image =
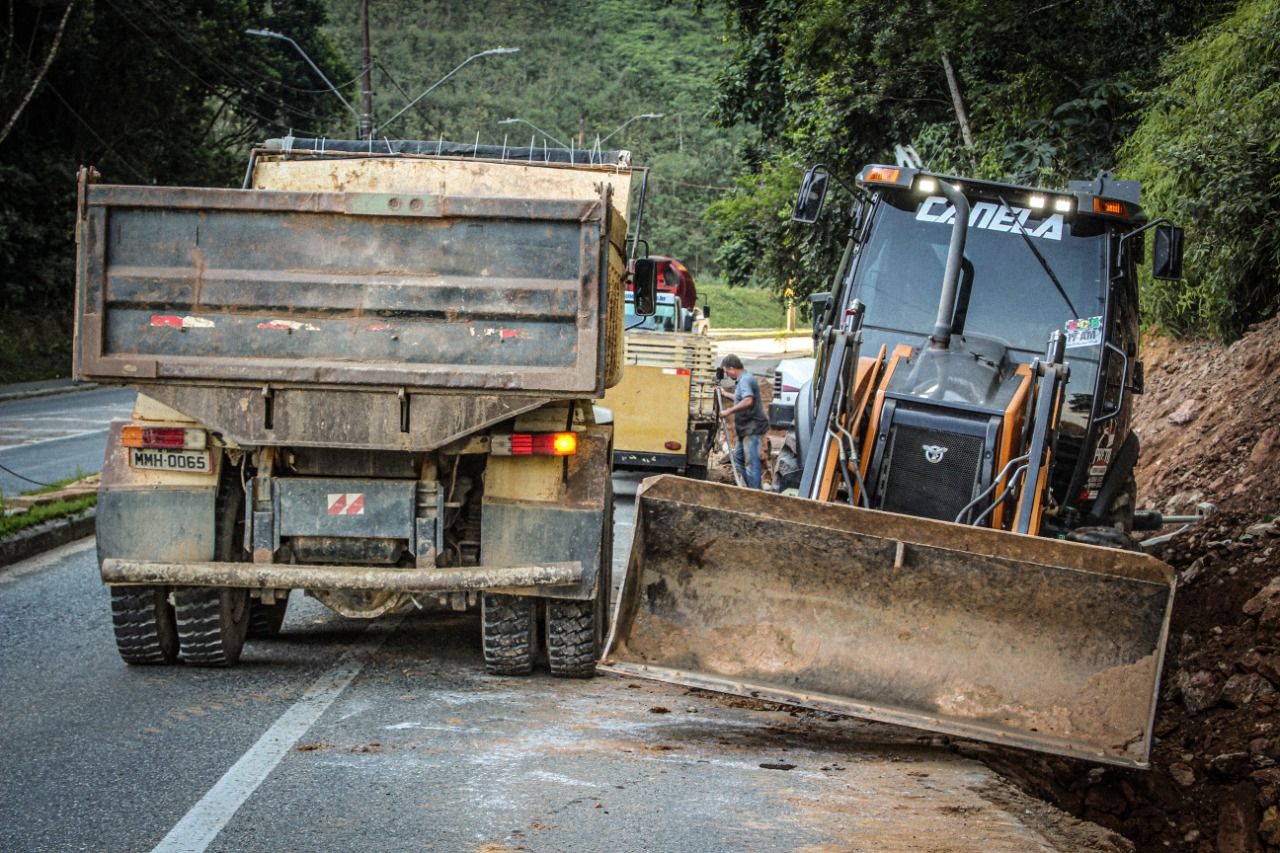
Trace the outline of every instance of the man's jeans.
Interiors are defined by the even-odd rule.
[[[739,438],[733,451],[733,457],[736,468],[740,475],[746,473],[744,477],[747,487],[758,490],[761,486],[762,476],[761,453],[762,435],[758,434]],[[744,462],[744,444],[747,459]]]

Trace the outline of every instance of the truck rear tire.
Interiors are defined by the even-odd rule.
[[[598,597],[590,600],[549,599],[547,603],[547,646],[549,667],[553,676],[560,677],[587,678],[594,676],[599,647],[600,628]]]
[[[114,586],[109,588],[114,632],[118,651],[124,661],[131,665],[173,664],[178,659],[179,643],[173,606],[168,601],[168,588],[156,586]]]
[[[250,603],[248,633],[248,638],[269,639],[279,636],[288,606],[288,597],[281,599],[277,599],[273,604],[265,605],[258,599],[251,599]]]
[[[233,666],[239,661],[250,623],[250,600],[248,590],[242,588],[185,587],[176,589],[174,596],[180,651],[183,661],[193,666],[224,667]],[[243,512],[245,496],[240,480],[234,473],[235,469],[224,460],[215,509],[215,559],[226,562],[241,562],[247,559],[243,544]]]
[[[487,672],[492,675],[508,676],[527,675],[532,671],[535,649],[535,600],[531,597],[484,593],[481,602],[482,616],[483,650]]]
[[[553,677],[588,678],[595,676],[595,666],[601,652],[609,618],[612,582],[613,496],[611,481],[607,489],[595,597],[587,600],[565,599],[547,599],[547,648],[549,668]]]
[[[206,587],[185,587],[175,591],[177,626],[182,658],[189,665],[211,667],[226,667],[235,665],[240,659],[249,623],[249,606],[248,589]]]

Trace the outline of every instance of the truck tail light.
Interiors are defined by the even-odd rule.
[[[672,451],[679,451],[681,448],[681,443],[676,441],[669,441],[664,444],[665,449]]]
[[[497,435],[493,436],[491,442],[491,452],[496,455],[564,456],[577,454],[577,434],[573,432],[556,432],[554,433],[514,433],[509,436]]]
[[[121,444],[126,447],[155,449],[186,450],[201,450],[207,448],[207,434],[205,430],[195,428],[126,426],[122,431]]]

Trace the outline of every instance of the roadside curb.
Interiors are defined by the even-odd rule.
[[[72,518],[55,519],[22,531],[8,539],[0,540],[0,567],[11,565],[79,539],[94,535],[96,528],[96,507],[90,507],[82,515]]]

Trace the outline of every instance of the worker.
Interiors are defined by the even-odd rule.
[[[760,489],[762,478],[761,449],[762,438],[769,428],[769,422],[764,410],[758,382],[752,373],[746,371],[740,358],[734,354],[726,354],[721,363],[722,371],[736,383],[731,406],[722,407],[721,418],[734,417],[734,428],[737,440],[733,452],[733,463],[738,471],[743,472],[748,488]],[[725,389],[718,388],[723,400],[727,400],[729,396]]]

